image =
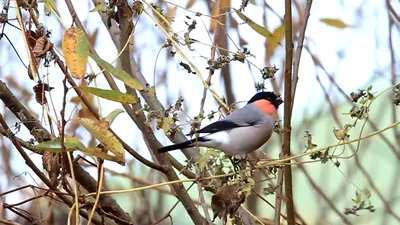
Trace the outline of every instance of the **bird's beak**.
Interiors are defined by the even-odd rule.
[[[278,105],[282,104],[284,101],[280,98],[278,98],[277,101]]]

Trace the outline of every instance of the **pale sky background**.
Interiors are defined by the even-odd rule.
[[[330,1],[316,0],[313,4],[307,28],[305,44],[309,45],[312,52],[317,55],[328,72],[335,75],[335,80],[344,91],[348,93],[372,84],[377,92],[390,86],[390,57],[388,45],[388,17],[385,2],[373,0],[367,1],[356,0],[348,1]],[[321,107],[328,108],[323,93],[316,80],[317,71],[324,85],[329,89],[330,83],[327,77],[321,69],[316,70],[309,54],[303,50],[300,68],[300,77],[296,95],[293,120],[295,124],[301,123],[305,107],[310,113]],[[203,88],[198,77],[187,73],[177,65],[182,60],[178,53],[175,57],[175,64],[168,63],[168,87],[169,99],[165,98],[165,86],[156,86],[158,95],[163,103],[173,103],[180,95],[184,95],[187,114],[192,117],[198,115]],[[141,69],[149,84],[154,84],[154,63],[163,41],[154,32],[160,32],[144,13],[137,27],[135,40],[141,55]],[[255,92],[253,80],[261,81],[261,74],[253,66],[249,72],[248,64],[232,63],[231,68],[234,92],[237,101],[247,101]],[[2,75],[14,75],[19,82],[30,87],[35,83],[27,78],[26,70],[17,59],[8,42],[3,38],[0,44],[0,70]],[[151,158],[138,130],[133,122],[125,115],[119,115],[112,126],[120,137],[147,158]],[[255,57],[249,60],[260,68],[264,67],[264,46],[265,38],[254,32],[247,24],[239,25],[240,32],[249,44],[247,46]],[[116,58],[117,52],[111,42],[107,31],[101,30],[95,48],[103,59],[109,62]],[[93,6],[88,7],[86,3],[78,6],[81,1],[73,0],[78,14],[82,21],[91,21],[85,25],[90,33],[103,24],[96,13],[87,13]],[[206,59],[199,56],[210,56],[210,47],[194,44],[195,52],[186,52],[200,69],[204,80],[207,76]],[[28,64],[26,52],[19,32],[7,25],[5,32],[13,42],[24,62]],[[52,31],[51,41],[59,44],[64,31],[53,15],[49,18],[42,16],[42,20]],[[249,4],[244,13],[257,23],[262,24],[262,10],[259,5]],[[354,27],[344,29],[337,29],[321,22],[320,18],[337,18]],[[197,27],[190,35],[209,44],[209,39],[201,22],[197,18]],[[194,16],[179,9],[173,27],[175,31],[187,29],[183,19],[186,15]],[[277,75],[283,72],[282,61],[284,54],[284,41],[271,61],[280,69]],[[212,80],[212,87],[220,95],[224,94],[222,78],[217,70]],[[72,21],[63,1],[58,1],[58,9],[65,24],[70,25]],[[122,108],[120,105],[101,99],[102,113],[105,116],[116,108]],[[22,165],[13,168],[16,175],[30,170],[21,160],[20,156],[14,154],[14,160]],[[284,14],[284,1],[267,1],[282,18]],[[268,27],[271,31],[280,25],[280,20],[272,13],[268,13]],[[61,109],[62,87],[55,87],[60,90],[52,93],[57,112]],[[205,107],[206,114],[216,109],[217,105],[209,92]],[[157,71],[161,71],[166,66],[165,48],[157,60]],[[55,83],[62,80],[61,73],[50,66],[51,82]],[[203,3],[199,1],[191,8],[195,11],[207,12]],[[33,100],[28,106],[37,113],[41,113],[41,106]],[[394,49],[400,49],[399,32],[394,31]],[[169,144],[162,131],[156,131],[157,136],[162,143]],[[12,181],[2,182],[0,184],[2,190],[12,188]],[[98,78],[98,87],[109,88],[103,78]],[[120,172],[124,168],[114,163],[105,164]],[[396,11],[400,12],[400,1],[391,1]],[[233,42],[238,43],[236,31],[230,31]],[[17,136],[29,138],[27,130],[23,130]],[[371,82],[372,76],[382,73],[382,78]],[[335,91],[338,97],[334,99],[339,103],[344,100],[339,93]],[[241,2],[233,0],[231,5],[237,9]],[[40,166],[41,156],[31,155]],[[187,1],[171,1],[184,7]],[[205,25],[209,25],[208,17],[201,17]],[[12,203],[15,196],[9,195],[7,202]],[[395,69],[399,70],[400,65],[397,60]],[[231,43],[230,50],[237,51]],[[75,96],[71,90],[69,97]],[[186,123],[183,115],[181,123]],[[203,126],[210,121],[204,120]],[[131,156],[127,155],[126,159],[131,160]],[[10,16],[15,11],[10,9]],[[28,181],[33,183],[30,178],[26,177]],[[67,109],[71,113],[72,106]],[[283,106],[279,112],[283,114]],[[15,121],[10,119],[10,125]],[[320,145],[332,144],[327,142]],[[294,19],[298,18],[294,12]],[[159,79],[157,72],[155,79]],[[94,169],[92,175],[96,176]],[[278,156],[272,155],[272,159]]]

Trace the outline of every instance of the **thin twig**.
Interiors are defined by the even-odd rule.
[[[306,30],[307,25],[310,14],[311,7],[313,0],[307,0],[306,2],[306,6],[303,14],[299,12],[300,15],[305,15],[300,18],[302,18],[300,31],[297,44],[297,48],[295,54],[293,64],[293,68],[292,93],[292,105],[291,110],[293,110],[293,106],[296,92],[297,85],[299,77],[298,72],[299,74],[299,68],[301,57]]]
[[[73,203],[67,196],[59,194],[57,188],[53,186],[51,182],[36,166],[28,155],[22,148],[18,141],[15,140],[11,134],[8,138],[10,139],[22,157],[24,158],[25,162],[32,170],[50,189],[55,190],[58,192],[54,192],[62,201],[71,207]],[[9,128],[2,115],[0,113],[0,124],[5,130],[9,130]],[[83,209],[79,209],[79,212],[83,217],[88,218],[88,216],[87,212],[82,210]],[[95,223],[97,224],[101,224],[101,222],[97,219],[99,218],[95,218]],[[0,83],[2,83],[1,80]]]
[[[283,190],[283,172],[284,174],[283,168],[279,168],[277,178],[277,187],[278,185],[275,195],[275,204],[274,221],[274,225],[280,225],[280,218],[282,214],[281,211],[282,204]],[[287,217],[284,218],[287,220]]]
[[[92,219],[96,210],[96,208],[100,198],[100,194],[99,194],[101,190],[103,185],[104,173],[104,160],[99,160],[98,167],[99,167],[98,172],[98,182],[97,193],[95,197],[95,201],[93,205],[93,207],[88,220],[87,225],[91,225],[92,223]]]
[[[75,211],[75,223],[79,225],[79,211],[78,192],[77,183],[75,178],[75,174],[73,168],[71,154],[66,150],[65,143],[65,129],[66,125],[65,114],[66,102],[66,98],[68,91],[68,87],[66,86],[66,82],[67,78],[65,77],[64,76],[63,83],[63,87],[64,89],[62,106],[61,113],[61,124],[62,122],[60,134],[62,152],[62,156],[67,156],[68,160],[68,164],[70,172],[72,179],[72,183],[74,191]],[[65,163],[64,159],[63,161],[62,159],[62,163]]]
[[[320,187],[319,184],[316,183],[309,174],[304,166],[300,164],[298,167],[303,171],[303,173],[313,188],[325,201],[330,207],[341,219],[343,223],[347,225],[351,225],[352,223],[348,220],[346,216],[345,216],[337,209],[333,203],[333,201],[328,198],[328,197]]]
[[[17,0],[14,0],[14,2],[16,6],[17,16],[21,31],[21,34],[23,38],[24,42],[25,48],[27,51],[29,62],[29,68],[32,75],[34,79],[39,77],[38,76],[37,71],[34,65],[35,65],[33,62],[33,54],[31,49],[29,46],[28,41],[26,35],[25,27],[24,23],[22,19],[22,14]]]
[[[386,0],[386,3],[388,8],[390,12],[397,21],[398,22],[400,22],[400,17],[391,4],[390,0]]]
[[[176,207],[180,201],[178,200],[166,214],[156,222],[151,225],[156,225],[160,223],[167,218],[171,216],[171,213]],[[188,191],[193,187],[194,183],[193,183],[185,190]]]
[[[129,153],[138,160],[147,166],[160,171],[165,171],[165,167],[152,162],[143,157],[137,152],[124,142],[111,129],[109,129],[118,140]],[[75,83],[66,70],[61,60],[56,60],[57,63],[64,73],[68,77],[68,81],[74,88],[78,95],[82,100],[88,108],[97,119],[100,119],[100,116],[90,102],[86,99],[81,90]],[[76,16],[76,12],[72,3],[70,0],[65,0],[66,4],[76,24],[85,34],[85,36],[88,36],[86,32],[80,19]],[[103,71],[105,77],[110,86],[114,90],[119,91],[119,88],[110,74],[110,73],[103,69],[105,68],[100,67]],[[130,117],[134,117],[135,111],[134,113],[132,109],[128,104],[123,104],[124,108]],[[94,55],[98,56],[95,50],[92,45],[89,45],[89,49]]]
[[[209,224],[212,224],[212,221],[208,211],[207,204],[206,204],[201,182],[197,180],[196,184],[197,183],[199,195],[200,200],[202,204],[201,205],[203,209],[204,214]],[[215,27],[215,31],[213,45],[212,44],[211,51],[210,60],[214,60],[215,59],[216,47],[218,43],[220,32],[219,26],[218,26],[216,22]],[[203,95],[200,104],[200,110],[199,115],[204,113],[204,107],[207,95],[207,89],[205,86],[203,89]],[[206,82],[210,87],[211,85],[211,81],[213,73],[210,69],[209,72]],[[195,169],[196,177],[200,179],[200,172],[198,167],[196,165]],[[219,0],[217,4],[218,12],[216,13],[219,13],[221,9],[220,6],[220,2]],[[199,154],[199,150],[197,148],[195,153]],[[219,20],[222,17],[218,17]]]

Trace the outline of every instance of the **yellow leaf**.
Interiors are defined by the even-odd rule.
[[[107,10],[107,6],[105,2],[101,2],[95,6],[96,7],[89,11],[90,12],[96,12],[98,11],[102,12]]]
[[[45,9],[46,15],[48,15],[52,12],[55,11],[53,12],[57,14],[58,15],[59,15],[58,11],[56,7],[55,1],[53,0],[43,0],[43,1],[45,5]]]
[[[350,27],[352,27],[352,25],[349,25],[342,21],[343,20],[328,18],[323,18],[321,19],[320,20],[320,21],[330,26],[331,26],[342,29]]]
[[[79,150],[85,153],[85,154],[90,155],[101,158],[107,160],[113,161],[118,163],[121,165],[125,165],[125,159],[117,156],[110,155],[104,152],[101,152],[100,149],[94,148],[88,148],[84,147],[86,148],[82,148]]]
[[[113,66],[109,63],[104,60],[93,54],[90,54],[90,56],[99,66],[103,68],[109,72],[117,78],[124,82],[125,84],[134,89],[140,90],[144,90],[144,88],[141,83],[132,77],[126,72],[124,70],[118,69]]]
[[[238,10],[236,10],[237,15],[245,22],[255,31],[261,35],[274,42],[279,45],[281,45],[279,42],[279,41],[269,30],[262,26],[256,23],[242,13]]]
[[[81,89],[92,94],[97,96],[103,98],[113,101],[119,102],[125,104],[133,104],[137,103],[138,99],[134,96],[130,94],[122,93],[117,91],[111,90],[107,90],[98,88],[88,87],[81,87]]]
[[[124,159],[124,153],[125,153],[124,149],[122,145],[114,135],[108,129],[110,124],[108,121],[104,120],[93,120],[85,118],[78,118],[79,123],[90,133],[103,145],[105,149],[110,151],[117,157],[121,160]]]
[[[169,117],[165,117],[164,116],[163,121],[162,127],[165,133],[169,132],[169,131],[171,127],[174,123],[173,119]]]
[[[267,38],[267,58],[270,59],[274,54],[278,46],[280,46],[280,42],[284,39],[285,35],[285,29],[284,24],[282,24],[274,30],[272,34],[275,39],[271,39]]]
[[[68,29],[67,29],[63,37],[62,44],[64,54],[67,66],[71,72],[72,76],[75,78],[83,78],[84,74],[85,74],[86,66],[88,58],[89,51],[88,44],[87,40],[83,31],[77,28],[73,27]]]

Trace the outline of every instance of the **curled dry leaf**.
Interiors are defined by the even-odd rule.
[[[45,35],[44,35],[39,38],[38,38],[32,51],[36,60],[41,60],[37,58],[41,58],[52,48],[53,44],[49,41]]]
[[[43,153],[42,160],[43,168],[48,172],[51,183],[55,186],[57,186],[59,182],[58,181],[58,177],[60,173],[60,170],[61,166],[59,162],[59,154],[57,154],[53,152],[48,151],[44,151]]]
[[[47,103],[47,99],[45,95],[45,91],[50,91],[55,88],[51,87],[46,83],[39,82],[38,84],[33,87],[33,89],[35,93],[35,98],[38,103],[42,105],[46,104]]]
[[[344,129],[338,129],[334,128],[333,131],[333,132],[335,136],[338,140],[343,141],[347,140],[350,136],[348,133],[350,129],[353,126],[349,124],[346,124],[344,127]]]
[[[233,216],[237,210],[240,206],[245,200],[246,197],[244,193],[240,191],[240,186],[237,184],[233,185],[227,185],[220,188],[219,190],[216,194],[212,196],[211,205],[213,212],[214,215],[213,222],[217,217],[223,220],[223,224],[226,224],[228,213],[232,219]]]

